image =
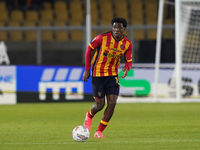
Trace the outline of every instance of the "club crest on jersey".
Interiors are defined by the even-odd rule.
[[[98,92],[98,94],[100,97],[102,93],[100,92]]]
[[[124,45],[120,45],[120,48],[123,49]]]

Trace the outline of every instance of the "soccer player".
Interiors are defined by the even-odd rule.
[[[108,124],[114,112],[115,107],[119,93],[119,87],[120,89],[118,74],[118,68],[120,63],[120,59],[123,54],[125,55],[125,65],[123,69],[124,75],[120,77],[122,78],[126,77],[128,72],[132,66],[132,43],[123,33],[127,26],[127,21],[123,18],[113,18],[111,22],[112,26],[112,31],[106,32],[107,33],[102,33],[95,37],[88,46],[86,50],[85,59],[85,70],[83,76],[83,81],[87,81],[90,76],[90,68],[91,66],[92,85],[93,95],[95,100],[95,104],[91,108],[86,114],[85,120],[83,125],[90,130],[92,121],[95,114],[103,109],[105,105],[105,96],[107,101],[107,106],[104,112],[104,116],[101,120],[97,130],[94,135],[94,138],[105,138],[102,133]],[[92,54],[93,50],[95,52],[92,59]]]

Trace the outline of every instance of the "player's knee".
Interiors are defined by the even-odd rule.
[[[113,100],[108,101],[108,106],[112,108],[115,108],[116,102],[117,101],[113,99]]]
[[[97,110],[100,111],[104,108],[105,104],[106,103],[98,103],[97,106]]]
[[[104,108],[105,104],[105,100],[103,99],[101,99],[97,101],[96,102],[95,106],[96,104],[96,110],[99,111],[100,111]]]

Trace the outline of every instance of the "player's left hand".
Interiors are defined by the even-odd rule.
[[[126,68],[122,68],[122,69],[124,73],[124,75],[119,77],[123,78],[126,77],[128,73],[128,70]]]

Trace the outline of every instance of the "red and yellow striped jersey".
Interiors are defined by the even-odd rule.
[[[126,67],[129,71],[131,67],[130,65],[126,65],[128,62],[132,64],[132,42],[125,36],[120,40],[115,39],[113,35],[112,36],[112,31],[107,32],[102,34],[100,34],[92,40],[92,41],[89,45],[95,52],[93,56],[92,60],[91,64],[92,74],[93,77],[112,76],[118,75],[118,68],[120,63],[120,59],[124,53],[125,56],[125,61],[126,59],[125,65],[125,69]],[[87,61],[91,61],[91,60],[85,60]]]

